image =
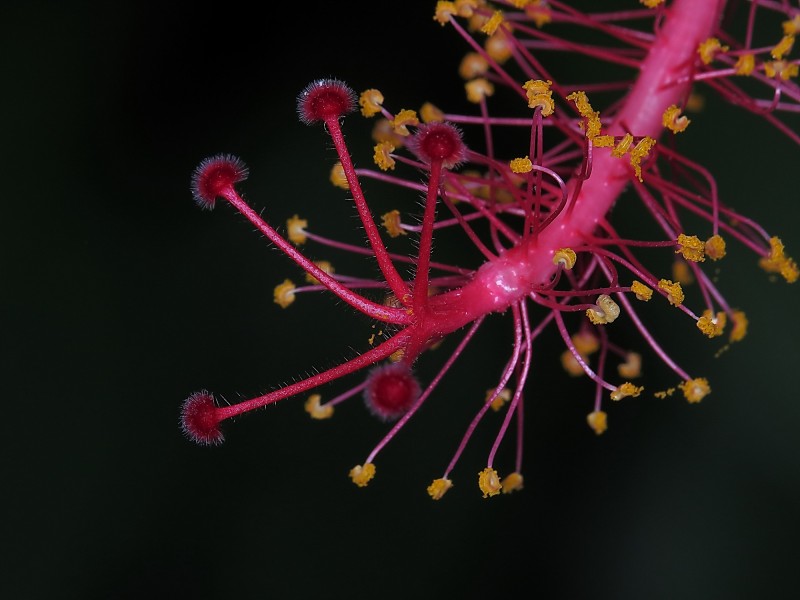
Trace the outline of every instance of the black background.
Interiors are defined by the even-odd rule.
[[[745,309],[752,323],[748,339],[723,355],[673,311],[654,312],[653,330],[686,368],[710,379],[714,392],[699,405],[644,396],[610,407],[610,430],[598,438],[584,425],[594,387],[562,375],[556,335],[543,336],[526,397],[525,490],[484,500],[475,484],[499,420],[481,427],[452,476],[456,485],[441,502],[431,502],[424,489],[440,473],[510,350],[510,326],[494,315],[431,401],[378,458],[378,477],[360,490],[346,476],[387,430],[356,401],[343,405],[331,421],[312,422],[295,398],[227,425],[225,446],[201,449],[183,438],[178,426],[179,404],[190,392],[207,387],[231,401],[263,392],[363,351],[371,324],[327,296],[302,296],[285,312],[272,303],[272,287],[298,270],[225,205],[208,214],[193,205],[187,182],[198,160],[219,152],[234,152],[248,163],[252,176],[240,189],[276,226],[297,211],[319,232],[357,242],[362,239],[353,208],[326,180],[335,156],[322,129],[297,122],[294,96],[312,79],[333,75],[359,89],[379,87],[391,109],[416,108],[424,101],[464,108],[456,67],[465,47],[454,33],[432,21],[433,3],[391,3],[267,5],[43,2],[5,3],[0,11],[2,86],[2,289],[3,389],[0,598],[370,598],[515,595],[555,598],[789,598],[797,586],[800,485],[800,411],[795,396],[800,355],[797,288],[771,280],[741,248],[720,264],[718,284],[733,305]],[[798,254],[797,147],[751,117],[708,96],[706,111],[681,138],[682,149],[717,175],[723,200],[757,219]],[[357,165],[371,162],[369,124],[356,114],[344,123]],[[376,185],[365,186],[376,212],[417,200]],[[429,380],[442,358],[420,364],[420,377]],[[676,383],[655,368],[654,390]],[[435,249],[445,257],[461,251],[442,243]],[[365,259],[354,259],[353,267],[374,269]],[[497,465],[511,465],[508,449]],[[325,251],[308,246],[313,259]]]

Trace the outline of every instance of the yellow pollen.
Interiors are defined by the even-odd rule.
[[[586,137],[591,140],[598,136],[602,126],[599,113],[600,112],[594,111],[584,91],[575,91],[566,96],[566,100],[571,100],[575,103],[579,113],[585,120],[580,123],[580,127],[585,130]]]
[[[746,335],[749,322],[744,312],[740,310],[734,310],[731,315],[731,319],[733,323],[732,331],[729,336],[729,342],[737,342],[742,340]]]
[[[480,77],[469,81],[465,85],[466,93],[468,101],[478,104],[486,97],[489,97],[493,95],[495,91],[494,85],[487,79]]]
[[[499,494],[502,486],[497,471],[490,467],[487,467],[479,473],[478,484],[480,489],[483,493],[483,497],[485,498]]]
[[[384,117],[382,117],[376,120],[371,133],[372,139],[376,142],[390,142],[397,148],[402,147],[405,142],[405,137],[395,132],[391,121]]]
[[[711,37],[700,44],[697,51],[703,63],[707,65],[712,62],[717,53],[723,53],[728,51],[730,47],[722,45],[719,39]]]
[[[655,8],[664,3],[664,0],[640,0],[640,3],[649,8]]]
[[[552,20],[551,8],[545,0],[531,0],[525,7],[526,16],[532,20],[539,29],[540,29]]]
[[[628,151],[634,139],[632,134],[628,133],[618,142],[610,154],[615,158],[619,158],[625,155]]]
[[[494,35],[489,37],[488,37],[484,43],[484,48],[487,54],[495,61],[500,64],[506,63],[513,54],[511,44],[507,38],[507,36],[499,35]]]
[[[365,487],[374,476],[376,469],[374,463],[366,463],[363,465],[357,465],[349,471],[349,476],[356,485],[360,487]]]
[[[509,0],[512,5],[516,8],[520,9],[524,8],[532,2],[532,0]]]
[[[528,173],[533,170],[533,165],[531,161],[527,155],[523,158],[515,158],[509,162],[509,166],[512,172],[519,174]]]
[[[610,393],[611,400],[618,401],[626,397],[638,397],[645,388],[642,386],[636,386],[629,382],[625,382]]]
[[[676,258],[672,265],[672,273],[673,279],[683,285],[689,285],[695,282],[695,278],[686,260]]]
[[[715,261],[724,257],[726,253],[726,244],[723,238],[720,235],[716,234],[706,240],[704,248],[705,255],[709,258]]]
[[[594,411],[586,416],[587,422],[590,428],[599,436],[607,430],[607,414],[603,411]]]
[[[434,480],[427,488],[427,492],[433,500],[440,500],[444,495],[453,485],[452,480],[444,478],[440,478]]]
[[[791,20],[784,21],[782,24],[783,30],[784,35],[794,35],[800,33],[800,13],[796,13]]]
[[[375,145],[374,150],[373,159],[375,163],[381,170],[385,171],[394,169],[396,164],[394,158],[390,155],[395,149],[395,147],[391,142],[385,141]]]
[[[662,290],[667,293],[667,297],[669,301],[673,306],[677,306],[681,305],[684,299],[684,294],[680,284],[666,279],[661,279],[659,282],[658,287]]]
[[[766,271],[772,273],[780,273],[788,283],[794,283],[800,275],[800,271],[797,265],[793,259],[785,255],[783,242],[777,237],[771,237],[770,242],[771,249],[769,255],[761,258],[759,262],[760,267]]]
[[[489,69],[489,64],[486,58],[481,54],[477,52],[468,52],[462,59],[458,71],[460,76],[465,80],[470,80],[484,75]]]
[[[656,143],[655,139],[645,136],[636,145],[630,152],[630,163],[633,167],[637,178],[641,182],[643,181],[641,171],[641,161],[645,159],[649,154],[650,151]]]
[[[552,81],[534,80],[528,80],[522,87],[526,90],[526,94],[528,99],[528,108],[535,108],[540,107],[542,116],[548,116],[553,114],[555,106],[552,96],[552,92],[550,88]]]
[[[797,77],[800,70],[800,66],[797,64],[783,60],[778,60],[774,61],[769,61],[764,63],[763,67],[766,75],[771,78],[777,78],[786,81],[794,77]]]
[[[274,297],[274,302],[278,304],[282,308],[286,308],[295,301],[295,293],[296,285],[289,279],[285,279],[282,283],[277,285],[274,289],[273,293]]]
[[[640,282],[635,279],[631,285],[631,290],[635,295],[638,300],[647,302],[651,299],[653,292],[651,288]]]
[[[304,405],[305,411],[314,419],[320,420],[329,418],[333,415],[334,407],[329,405],[321,405],[321,395],[317,394],[312,394],[306,401]]]
[[[289,240],[295,244],[300,245],[306,242],[307,237],[305,229],[308,225],[308,221],[300,218],[296,213],[295,215],[287,220],[287,233]]]
[[[363,116],[369,118],[381,112],[381,108],[384,101],[384,97],[380,91],[376,89],[367,89],[359,96],[359,104],[361,107],[361,112]]]
[[[553,258],[553,263],[556,265],[561,265],[564,269],[569,270],[573,268],[576,262],[577,256],[575,252],[570,248],[561,248],[555,252]]]
[[[396,363],[403,359],[403,358],[405,354],[405,350],[403,349],[399,349],[393,353],[389,356],[389,361],[393,363]]]
[[[734,66],[734,69],[737,75],[746,76],[751,75],[755,68],[755,56],[752,54],[745,54],[738,57],[737,61]]]
[[[382,223],[390,237],[395,238],[401,235],[407,235],[407,233],[401,226],[400,211],[395,209],[382,215]]]
[[[331,169],[329,180],[333,185],[342,189],[349,190],[349,184],[347,181],[343,167],[340,161],[337,161]]]
[[[419,125],[419,120],[415,111],[410,109],[403,109],[396,115],[392,121],[392,125],[394,132],[402,136],[407,136],[411,133],[408,129],[409,126],[415,126]]]
[[[437,2],[435,12],[433,19],[443,26],[448,23],[451,17],[457,13],[457,10],[454,2],[448,1],[440,1]]]
[[[497,396],[491,401],[491,408],[496,412],[500,410],[506,403],[510,401],[512,396],[510,388],[503,388]],[[488,402],[490,398],[494,395],[494,389],[487,390],[484,402]]]
[[[662,116],[662,123],[664,127],[670,130],[674,133],[677,133],[685,131],[691,121],[684,115],[681,115],[681,110],[677,105],[673,104],[665,110]]]
[[[700,240],[697,236],[688,236],[684,234],[679,234],[677,241],[679,247],[675,252],[680,254],[687,260],[694,262],[701,262],[705,261],[705,243]]]
[[[455,3],[457,11],[458,16],[468,18],[473,16],[475,9],[477,9],[479,4],[479,0],[456,0]]]
[[[504,23],[503,15],[502,11],[496,10],[492,15],[490,19],[480,28],[480,31],[490,36],[492,36],[497,30],[500,25]]]
[[[585,371],[574,355],[571,350],[568,349],[563,351],[560,358],[563,369],[572,377],[578,377],[584,375]]]
[[[587,330],[576,333],[571,337],[571,340],[577,351],[583,356],[587,356],[596,352],[599,348],[599,339],[591,332]]]
[[[707,379],[703,378],[695,378],[683,382],[678,386],[681,390],[689,403],[696,403],[701,401],[705,396],[709,394],[711,390]]]
[[[626,362],[620,363],[618,366],[618,372],[620,376],[626,379],[633,379],[641,376],[641,368],[642,358],[640,354],[635,352],[628,352],[626,356]]]
[[[790,53],[794,43],[795,39],[794,35],[785,35],[777,45],[771,50],[771,54],[772,58],[778,60],[783,58],[786,54]]]
[[[321,269],[321,270],[329,275],[333,275],[335,272],[333,265],[329,261],[322,260],[318,261],[314,261],[314,264]],[[312,275],[308,273],[305,275],[305,279],[308,283],[315,284],[319,284],[320,282],[317,278]]]
[[[606,294],[602,294],[597,297],[596,303],[597,307],[593,307],[586,310],[586,314],[590,321],[595,325],[611,323],[616,320],[620,313],[620,308],[612,298]]]
[[[501,486],[502,484],[502,493],[507,494],[523,489],[523,476],[517,472],[513,472],[502,479]]]
[[[723,334],[727,321],[727,316],[725,312],[717,312],[715,316],[710,309],[706,309],[696,323],[697,327],[707,336],[711,338],[717,337]]]
[[[430,102],[425,102],[420,109],[420,118],[424,123],[439,122],[444,121],[444,115],[443,111]]]

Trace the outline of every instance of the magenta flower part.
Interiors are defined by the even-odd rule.
[[[397,437],[427,402],[456,402],[473,406],[472,422],[453,437],[453,450],[426,491],[437,501],[454,485],[451,477],[478,427],[493,421],[496,430],[484,464],[469,467],[484,498],[523,489],[523,413],[526,401],[544,401],[529,380],[535,361],[549,360],[539,352],[540,336],[552,329],[564,343],[562,353],[552,361],[570,377],[586,378],[594,392],[587,394],[584,428],[596,436],[608,431],[612,409],[645,395],[699,403],[713,391],[708,374],[692,372],[647,325],[651,305],[681,321],[674,329],[719,353],[746,337],[749,322],[743,310],[727,299],[713,273],[723,268],[730,243],[749,251],[767,278],[796,283],[800,270],[778,237],[732,206],[736,198],[721,198],[713,173],[680,150],[695,121],[704,119],[695,92],[710,91],[741,108],[741,119],[757,119],[800,146],[800,136],[788,119],[800,111],[799,60],[792,57],[800,10],[778,1],[751,2],[737,31],[726,29],[726,0],[629,0],[630,8],[604,13],[601,2],[589,13],[558,0],[436,2],[433,19],[442,26],[443,43],[463,42],[466,54],[457,69],[465,84],[459,90],[474,108],[466,114],[420,100],[419,110],[395,109],[376,87],[357,93],[337,78],[314,81],[298,95],[297,110],[303,124],[320,122],[339,159],[328,175],[338,192],[352,200],[366,239],[362,246],[338,240],[334,226],[287,215],[285,237],[244,200],[235,187],[248,173],[242,162],[225,154],[202,161],[193,177],[192,192],[200,207],[211,208],[218,197],[225,200],[295,264],[303,279],[279,276],[274,292],[275,310],[302,310],[302,295],[326,292],[376,323],[358,356],[261,396],[221,406],[208,391],[195,392],[184,402],[181,423],[186,436],[201,444],[220,444],[225,421],[289,398],[303,397],[305,410],[315,419],[329,419],[341,405],[360,395],[385,431],[377,443],[348,474],[360,488],[375,478],[377,456]],[[436,388],[489,320],[507,325],[509,346],[497,373],[475,373],[474,398],[444,398]],[[374,165],[355,165],[343,133],[344,118],[358,107],[363,118],[373,119]],[[379,275],[340,272],[332,262],[311,260],[302,249],[307,244],[323,250],[371,257]],[[409,204],[376,216],[361,184],[368,180],[371,186],[393,186],[408,193]],[[618,233],[615,208],[624,203],[638,206],[652,225],[640,240]],[[467,251],[457,263],[437,259],[434,241],[444,232],[459,234]],[[565,79],[561,67],[575,60],[597,63],[582,82]],[[672,377],[667,381],[650,381],[642,375],[657,360]],[[421,360],[435,363],[438,370],[429,381],[419,381],[414,373]],[[514,443],[514,464],[495,466],[499,447]],[[415,250],[411,256],[392,249],[401,235],[413,237]],[[440,347],[450,336],[457,339],[452,350]],[[606,80],[607,66],[620,76]]]

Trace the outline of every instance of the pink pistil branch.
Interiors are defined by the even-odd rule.
[[[712,390],[706,378],[693,376],[658,343],[634,305],[654,298],[680,311],[708,339],[727,335],[727,344],[742,340],[749,324],[743,312],[732,308],[702,266],[725,257],[727,237],[755,252],[763,269],[794,283],[800,274],[796,263],[784,253],[782,241],[723,203],[711,172],[677,152],[675,140],[691,123],[684,113],[696,84],[704,84],[761,117],[800,145],[800,137],[780,117],[800,109],[796,61],[789,57],[800,22],[800,11],[780,2],[752,2],[742,37],[719,29],[727,8],[725,0],[644,0],[625,11],[584,13],[560,1],[473,2],[437,2],[434,19],[465,40],[469,49],[459,69],[477,115],[450,114],[426,102],[420,111],[391,112],[376,88],[358,95],[342,81],[328,78],[311,83],[297,97],[300,121],[323,124],[339,157],[330,180],[350,193],[367,238],[367,247],[353,246],[311,230],[298,215],[287,220],[288,240],[244,201],[235,188],[248,174],[239,158],[223,154],[202,161],[192,177],[193,194],[200,207],[212,209],[218,199],[226,200],[304,272],[310,285],[298,287],[289,278],[275,288],[275,302],[285,309],[301,292],[328,291],[359,312],[386,325],[387,338],[355,358],[270,393],[231,405],[219,407],[210,391],[190,395],[182,407],[182,431],[199,444],[219,444],[223,439],[220,422],[311,390],[304,407],[314,419],[329,418],[338,404],[360,394],[375,417],[393,425],[362,463],[350,470],[352,481],[362,488],[374,477],[376,457],[430,397],[490,313],[512,313],[513,349],[495,387],[488,391],[443,473],[427,490],[437,500],[453,485],[450,476],[472,435],[489,410],[506,412],[477,481],[484,498],[522,488],[522,428],[526,381],[531,370],[534,344],[548,326],[554,326],[565,343],[561,364],[570,375],[589,377],[596,389],[587,424],[598,435],[608,429],[603,394],[613,401],[640,396],[641,354],[613,344],[608,330],[623,313],[630,319],[646,347],[674,373],[678,383],[654,394],[664,398],[679,390],[688,402],[697,403]],[[419,225],[403,223],[399,210],[383,214],[380,229],[360,185],[366,178],[407,189],[425,198]],[[630,81],[566,84],[542,63],[553,53],[563,61],[576,54],[632,71]],[[637,197],[665,237],[658,239],[621,238],[609,220],[614,206],[627,189]],[[379,117],[374,130],[376,168],[356,168],[345,143],[341,122],[359,104],[364,117]],[[334,250],[374,256],[383,279],[336,273],[331,264],[309,260],[299,248],[310,241]],[[432,260],[435,233],[455,227],[485,260],[481,265],[449,264]],[[466,332],[430,384],[422,387],[413,371],[416,361],[446,337],[465,328]],[[781,18],[782,31],[773,45],[754,47],[756,16],[764,12]],[[529,129],[528,140],[517,157],[501,157],[495,146],[505,130]],[[676,257],[670,279],[653,274],[640,257],[648,250],[668,251]],[[501,479],[493,464],[500,446],[512,430],[516,437],[515,469]],[[316,389],[364,369],[367,378],[325,403]],[[418,251],[411,257],[388,251],[389,237],[416,236]],[[500,90],[509,92],[519,110],[509,117],[491,114]],[[608,43],[584,43],[561,27],[590,30],[607,37]],[[768,91],[761,99],[746,94],[739,82],[746,77]],[[484,151],[467,147],[463,128],[476,128]],[[683,287],[696,284],[700,306],[688,307]],[[414,277],[401,276],[397,263],[413,264]],[[707,222],[707,230],[686,231],[686,222]],[[595,97],[608,98],[601,113],[591,103]],[[581,318],[573,329],[570,314]]]

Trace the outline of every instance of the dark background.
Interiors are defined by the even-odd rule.
[[[699,405],[644,396],[609,407],[611,429],[598,438],[584,425],[594,387],[562,375],[556,335],[544,336],[528,386],[524,491],[484,500],[475,485],[499,421],[481,427],[452,476],[456,485],[440,503],[431,501],[424,489],[443,470],[475,409],[510,351],[510,327],[495,315],[426,407],[378,458],[378,477],[362,490],[347,478],[349,468],[361,462],[386,429],[353,400],[326,423],[308,420],[299,397],[228,424],[225,446],[201,449],[183,438],[178,426],[179,404],[191,392],[206,387],[231,400],[253,396],[354,355],[371,332],[368,321],[325,296],[303,296],[285,312],[272,303],[272,287],[298,270],[225,205],[208,214],[192,204],[188,183],[193,167],[207,155],[231,151],[247,161],[252,174],[241,190],[277,226],[297,211],[321,233],[361,241],[353,207],[326,180],[335,156],[322,129],[297,122],[294,96],[315,77],[338,76],[358,90],[378,86],[394,110],[423,103],[463,107],[456,65],[466,46],[431,19],[434,3],[282,6],[196,3],[191,7],[143,2],[4,3],[0,13],[2,216],[2,293],[3,385],[0,597],[37,599],[398,597],[515,595],[555,598],[789,598],[796,594],[800,495],[800,442],[796,388],[800,355],[797,288],[772,281],[741,248],[720,264],[719,285],[733,305],[746,310],[752,324],[747,340],[715,359],[715,346],[670,312],[653,323],[655,333],[689,371],[709,377],[714,392]],[[681,140],[682,148],[718,176],[721,198],[782,237],[790,253],[798,254],[797,148],[744,113],[708,98],[707,108]],[[371,162],[369,124],[355,114],[344,123],[357,165]],[[376,213],[417,199],[368,184]],[[441,358],[432,355],[419,370],[429,380]],[[676,383],[656,369],[650,390]],[[498,468],[511,464],[511,451],[500,452]]]

